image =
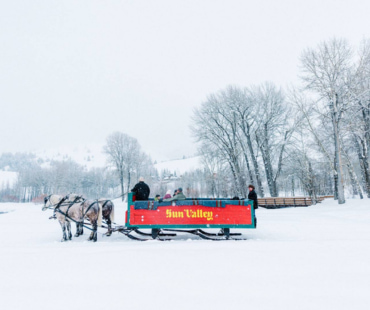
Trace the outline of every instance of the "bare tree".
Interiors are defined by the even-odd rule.
[[[319,99],[318,104],[322,103],[321,109],[327,109],[331,119],[334,145],[334,178],[338,196],[338,203],[345,203],[344,192],[344,177],[343,172],[340,139],[340,123],[344,114],[347,110],[349,102],[348,99],[349,94],[348,79],[351,67],[351,62],[352,52],[346,41],[334,38],[332,40],[320,43],[316,49],[308,49],[303,52],[301,59],[303,76],[301,77],[305,84],[306,89],[311,90],[317,94]]]
[[[121,190],[122,200],[124,200],[124,196],[129,190],[131,182],[131,176],[134,169],[135,164],[141,152],[139,143],[136,139],[124,133],[119,132],[115,132],[107,137],[106,144],[104,147],[104,151],[108,157],[108,162],[115,167],[119,179]],[[124,187],[125,183],[126,178],[126,192]]]
[[[228,196],[229,189],[225,181],[228,177],[227,162],[220,154],[219,150],[208,143],[203,142],[200,147],[198,151],[201,156],[204,168],[203,172],[205,181],[207,188],[206,195],[213,197],[224,197]]]
[[[241,147],[243,151],[244,157],[251,182],[256,184],[256,190],[260,197],[264,197],[264,190],[262,184],[262,178],[256,154],[254,143],[255,138],[253,134],[255,131],[256,121],[255,117],[258,112],[258,105],[255,104],[252,92],[248,88],[243,89],[233,86],[228,86],[227,91],[226,102],[229,109],[237,115],[237,123],[240,129],[240,132],[238,136]],[[249,157],[250,157],[253,165],[254,175],[252,173],[249,163]]]
[[[356,150],[356,153],[360,163],[360,165],[362,180],[368,198],[370,198],[370,40],[364,40],[361,45],[358,55],[358,59],[356,65],[354,66],[350,89],[351,93],[350,100],[351,98],[351,116],[346,119],[349,127],[353,144]]]
[[[284,94],[271,83],[266,83],[253,89],[254,103],[260,107],[255,117],[257,123],[256,127],[255,138],[260,149],[265,169],[266,176],[271,196],[276,198],[278,194],[277,180],[282,170],[286,149],[296,126],[295,117],[288,107]],[[275,161],[275,168],[273,164]]]
[[[236,195],[246,197],[247,193],[244,174],[241,167],[241,150],[238,138],[238,130],[239,130],[236,119],[236,114],[225,105],[225,95],[222,91],[218,93],[210,95],[200,108],[195,110],[193,120],[195,125],[192,129],[195,136],[197,137],[198,141],[204,141],[214,146],[220,153],[228,163],[234,179]]]

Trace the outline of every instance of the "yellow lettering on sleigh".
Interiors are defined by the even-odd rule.
[[[183,218],[184,216],[183,212],[181,211],[172,211],[172,209],[167,209],[166,212],[166,218]]]
[[[204,212],[204,217],[206,217],[208,221],[213,220],[213,212],[211,211],[209,212]]]
[[[168,217],[184,217],[184,213],[185,211],[185,217],[190,218],[204,218],[208,220],[209,221],[213,220],[213,213],[214,212],[210,211],[209,212],[198,209],[197,210],[185,209],[184,212],[180,211],[177,211],[167,210],[167,218]],[[168,215],[169,213],[171,215],[169,216]]]
[[[166,212],[166,218],[171,218],[171,209],[167,209]]]
[[[185,209],[184,211],[185,211],[187,217],[190,218],[190,215],[189,210]]]

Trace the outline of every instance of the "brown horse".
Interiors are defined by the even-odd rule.
[[[70,222],[75,221],[77,225],[77,231],[75,236],[77,237],[82,234],[83,220],[85,217],[89,219],[93,227],[92,233],[90,235],[89,240],[97,241],[97,227],[101,226],[102,214],[102,208],[100,208],[99,204],[94,204],[87,208],[84,207],[84,202],[80,201],[81,197],[76,197],[73,201],[69,201],[67,197],[63,197],[58,195],[50,195],[44,198],[44,205],[42,209],[44,211],[52,207],[56,216],[62,228],[63,234],[62,241],[72,240],[71,226]]]

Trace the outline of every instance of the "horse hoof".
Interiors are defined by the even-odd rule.
[[[75,237],[79,237],[79,234],[76,233],[74,236]]]

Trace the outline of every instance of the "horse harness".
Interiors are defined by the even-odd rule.
[[[81,198],[83,197],[77,196],[76,197],[73,201],[73,202],[70,203],[66,211],[66,213],[65,217],[69,216],[68,215],[69,210],[76,202],[77,204],[77,201]]]
[[[77,196],[73,201],[69,203],[68,207],[65,213],[60,210],[60,208],[63,204],[66,201],[67,197],[63,197],[54,208],[54,214],[53,218],[55,218],[56,212],[58,212],[65,216],[66,219],[71,219],[68,215],[68,213],[70,209],[74,204],[78,202],[78,200],[82,198],[83,197]],[[96,200],[88,206],[86,210],[83,214],[83,219],[89,211],[93,205],[99,202],[100,201]],[[108,200],[106,201],[105,201],[102,207],[102,208],[110,201]],[[44,199],[50,199],[51,194],[50,196],[49,196]]]
[[[73,204],[77,202],[77,200],[81,198],[82,197],[77,196],[74,201],[70,203],[67,209],[66,213],[60,210],[60,206],[61,207],[63,202],[68,198],[66,197],[62,198],[61,200],[56,206],[54,210],[54,216],[56,212],[58,212],[63,215],[64,215],[67,220],[67,218],[70,220],[76,223],[78,223],[82,224],[82,226],[89,230],[94,231],[94,230],[89,227],[85,226],[84,223],[83,219],[82,222],[74,220],[74,219],[68,216],[68,212],[70,208]],[[93,205],[94,204],[91,204],[88,209]]]
[[[63,197],[58,203],[55,207],[54,210],[54,217],[57,211],[61,212],[59,209],[65,201],[67,198],[65,197]]]
[[[65,216],[66,221],[68,219],[66,218],[71,219],[68,215],[68,213],[70,209],[81,197],[79,196],[77,196],[73,201],[68,203],[68,207],[65,213],[60,210],[60,208],[65,200],[66,202],[67,197],[63,197],[60,201],[56,206],[54,209],[54,217],[56,216],[56,212],[58,212]]]
[[[83,219],[94,204],[98,203],[98,200],[97,200],[95,201],[89,205],[85,212],[84,211],[83,217]]]
[[[105,206],[106,206],[109,201],[110,203],[110,200],[106,200],[102,206],[102,210],[103,210]]]

